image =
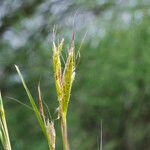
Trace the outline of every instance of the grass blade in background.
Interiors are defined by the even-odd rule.
[[[0,139],[2,143],[4,150],[11,150],[11,146],[9,137],[7,125],[5,115],[4,106],[3,108],[3,103],[1,93],[0,91]]]

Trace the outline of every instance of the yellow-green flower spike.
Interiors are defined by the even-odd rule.
[[[68,56],[67,61],[65,65],[65,67],[63,75],[63,93],[62,106],[62,110],[65,115],[67,114],[68,105],[70,97],[71,89],[73,81],[74,75],[74,54],[73,50],[75,49],[71,48],[68,52]]]
[[[63,48],[64,43],[64,39],[61,40],[60,45],[59,43],[57,47],[53,41],[53,63],[54,73],[56,88],[57,93],[59,102],[58,113],[58,119],[60,116],[61,122],[61,128],[63,143],[64,150],[69,150],[69,145],[67,135],[67,114],[68,106],[70,98],[72,84],[74,79],[75,75],[74,51],[74,37],[73,35],[73,40],[72,47],[69,49],[67,58],[64,69],[63,74],[62,72],[60,56],[61,56],[61,52]]]

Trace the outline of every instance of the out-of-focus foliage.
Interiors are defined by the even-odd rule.
[[[150,5],[149,0],[59,0],[47,0],[43,1],[39,0],[0,0],[0,86],[3,96],[8,126],[10,133],[12,148],[16,150],[40,150],[47,149],[47,145],[34,115],[32,111],[10,99],[5,96],[7,96],[19,99],[22,102],[28,104],[27,98],[13,65],[16,64],[20,67],[25,79],[35,98],[37,99],[37,86],[40,79],[43,98],[51,109],[53,117],[57,117],[54,112],[58,105],[57,100],[51,63],[52,63],[52,41],[51,43],[53,25],[57,25],[58,38],[65,37],[65,43],[70,45],[72,33],[75,30],[75,43],[78,48],[86,31],[87,35],[81,50],[81,54],[80,63],[77,68],[77,73],[71,97],[68,120],[69,139],[72,150],[80,149],[78,150],[97,149],[97,138],[100,132],[99,127],[101,119],[103,120],[103,148],[106,150],[149,150],[150,146],[149,142],[150,136],[150,51]],[[61,150],[63,145],[60,142],[59,130],[57,130],[57,149]]]

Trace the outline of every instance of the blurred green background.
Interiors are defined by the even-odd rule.
[[[52,30],[55,24],[57,27],[57,39],[65,38],[66,49],[71,43],[72,32],[75,31],[75,41],[76,49],[78,49],[85,34],[87,31],[86,37],[82,45],[80,63],[76,71],[76,78],[74,83],[69,107],[68,122],[69,137],[70,145],[72,150],[94,150],[98,149],[98,138],[100,134],[100,122],[103,121],[103,150],[150,150],[150,53],[150,4],[149,0],[0,0],[0,88],[2,92],[13,150],[48,150],[47,144],[33,112],[8,97],[15,98],[24,103],[29,105],[27,97],[14,67],[14,63],[19,66],[30,89],[34,97],[38,102],[37,86],[40,79],[43,98],[49,106],[53,116],[56,117],[55,111],[58,105],[56,95],[53,75],[52,62]],[[61,150],[62,146],[59,125],[59,121],[55,122],[57,130],[57,150]]]

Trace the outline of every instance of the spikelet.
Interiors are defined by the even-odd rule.
[[[55,131],[54,124],[51,120],[51,123],[48,119],[46,125],[46,130],[48,137],[50,145],[50,149],[53,150],[55,150],[55,145],[56,135]]]
[[[72,47],[68,52],[68,56],[67,61],[65,65],[65,68],[63,74],[63,95],[62,106],[62,110],[65,115],[67,114],[68,105],[70,97],[71,89],[74,77],[75,72],[74,71],[74,51],[73,53],[74,48]]]
[[[54,73],[56,88],[57,93],[58,97],[59,104],[60,102],[61,104],[62,94],[63,94],[62,91],[62,71],[61,67],[60,54],[63,47],[64,40],[62,40],[62,41],[58,47],[58,49],[56,46],[54,42],[53,43],[53,63]]]

